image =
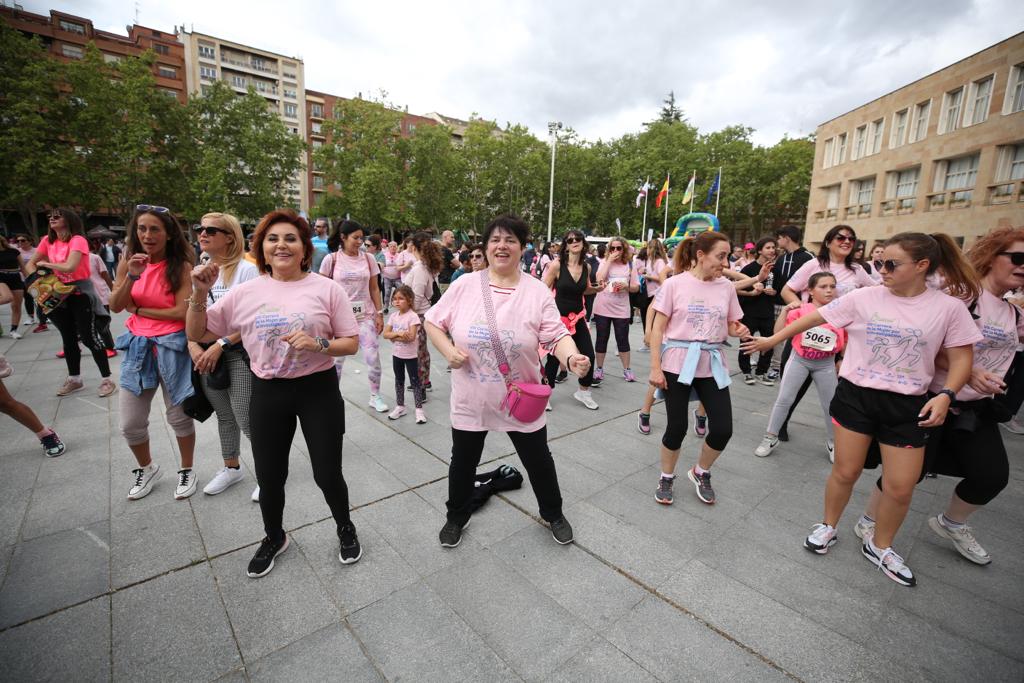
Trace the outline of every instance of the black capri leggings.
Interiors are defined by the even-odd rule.
[[[92,300],[87,294],[77,293],[68,297],[63,304],[51,312],[49,316],[60,332],[67,367],[69,375],[76,376],[81,374],[81,352],[78,345],[79,338],[90,351],[100,371],[101,376],[105,378],[111,375],[108,359],[105,352],[106,344],[102,337],[101,326],[93,310]]]
[[[592,385],[595,354],[588,327],[584,320],[580,319],[577,323],[572,338],[581,354],[585,355],[591,360],[591,366],[585,377],[579,379],[579,387],[588,388]],[[559,366],[559,362],[554,353],[549,353],[546,360],[545,375],[549,386],[554,387]]]
[[[595,350],[599,353],[606,353],[610,334],[610,328],[614,325],[616,344],[619,353],[630,352],[629,339],[629,332],[630,318],[612,318],[595,314],[594,319],[596,326],[596,339]]]
[[[714,378],[695,378],[692,385],[679,383],[677,374],[664,372],[668,388],[665,392],[666,420],[666,430],[662,439],[662,444],[671,451],[680,449],[688,428],[688,417],[691,386],[704,406],[708,417],[708,433],[704,441],[709,447],[717,451],[724,450],[732,436],[733,425],[730,394],[728,388],[719,388]]]
[[[285,484],[288,476],[289,454],[297,420],[301,425],[316,484],[321,490],[339,529],[350,520],[348,490],[342,472],[342,445],[345,428],[344,405],[339,389],[336,370],[332,368],[303,377],[287,379],[261,379],[254,376],[250,410],[251,442],[257,479],[260,487],[260,506],[266,535],[275,541],[283,538],[283,512],[285,504]]]

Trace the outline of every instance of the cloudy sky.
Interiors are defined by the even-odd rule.
[[[696,3],[638,3],[566,0],[495,3],[478,0],[440,2],[314,2],[310,0],[248,0],[244,2],[83,0],[40,2],[20,0],[27,10],[45,14],[55,8],[92,19],[98,28],[123,33],[137,11],[142,25],[169,30],[176,25],[304,59],[307,88],[348,96],[386,91],[389,100],[417,113],[436,111],[463,119],[475,113],[500,123],[519,122],[544,135],[547,120],[561,120],[588,139],[608,139],[640,130],[643,122],[653,119],[665,95],[672,89],[687,118],[705,132],[738,123],[755,128],[757,142],[770,145],[781,137],[811,134],[818,124],[1006,38],[1024,26],[1020,0],[895,0],[761,2],[742,0]]]

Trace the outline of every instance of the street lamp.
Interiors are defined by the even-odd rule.
[[[553,201],[555,161],[555,156],[557,140],[557,131],[563,128],[562,122],[549,122],[548,125],[549,134],[551,138],[551,158],[550,181],[549,202],[548,223],[547,240],[550,244],[552,237]]]

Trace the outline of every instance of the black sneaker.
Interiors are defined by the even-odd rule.
[[[646,435],[651,433],[650,418],[650,414],[640,412],[638,419],[638,429],[641,433]]]
[[[706,504],[714,504],[716,497],[710,481],[710,472],[706,472],[698,475],[693,467],[688,472],[688,477],[694,485],[699,499]]]
[[[778,436],[778,440],[782,442],[789,442],[788,425],[784,424],[780,430]]]
[[[287,535],[284,535],[282,540],[278,542],[272,541],[267,537],[262,540],[260,546],[248,565],[247,576],[251,578],[259,578],[265,576],[273,569],[275,558],[286,550],[290,544]]]
[[[559,372],[556,376],[555,381],[557,383],[562,383],[566,381],[568,377],[568,370],[564,370]]]
[[[776,369],[769,369],[766,375],[766,378],[774,382],[779,380],[780,376],[780,372]]]
[[[439,533],[439,539],[441,546],[449,548],[454,548],[460,544],[463,530],[469,526],[471,520],[467,520],[465,524],[461,526],[453,522],[447,521]]]
[[[670,505],[674,503],[673,486],[675,477],[666,477],[662,476],[659,480],[659,484],[655,494],[655,498],[656,502],[666,505]]]
[[[552,535],[555,541],[563,545],[571,543],[574,541],[573,531],[570,524],[563,516],[556,520],[550,523],[550,527]]]
[[[353,522],[350,521],[343,525],[339,533],[340,548],[339,555],[339,559],[342,564],[351,564],[357,562],[361,557],[362,551]]]
[[[50,434],[41,438],[40,441],[47,457],[57,457],[61,455],[65,452],[66,448],[64,444],[60,439],[56,432],[51,432]]]
[[[427,382],[424,386],[424,390],[428,392],[432,392],[433,391],[433,387],[431,382]]]

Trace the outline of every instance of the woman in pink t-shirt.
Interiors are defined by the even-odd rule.
[[[339,283],[349,296],[353,311],[360,328],[359,341],[367,371],[370,392],[369,406],[382,413],[389,409],[380,394],[381,364],[379,354],[379,336],[383,329],[383,308],[377,274],[381,271],[373,256],[361,251],[365,232],[361,224],[351,220],[343,220],[328,240],[329,253],[321,262],[319,273]],[[334,361],[340,376],[344,366],[345,356],[340,356]]]
[[[667,421],[661,449],[661,475],[654,500],[662,504],[672,504],[675,467],[687,429],[687,415],[691,389],[696,392],[706,411],[709,427],[697,464],[688,470],[688,479],[694,484],[699,500],[712,505],[716,498],[711,482],[710,469],[730,440],[733,426],[727,360],[721,348],[728,336],[746,336],[750,331],[741,323],[742,313],[734,285],[721,274],[728,266],[729,240],[720,232],[705,232],[694,238],[688,238],[677,246],[674,258],[674,273],[660,289],[652,305],[655,315],[650,336],[651,350],[650,385],[664,390]]]
[[[389,310],[392,290],[402,283],[399,270],[399,266],[402,260],[402,257],[398,250],[398,242],[393,240],[387,244],[383,254],[384,259],[381,273],[384,285],[383,300],[385,311]]]
[[[418,232],[409,239],[407,251],[415,261],[405,278],[405,283],[414,293],[413,310],[419,315],[421,322],[417,337],[417,359],[419,379],[424,391],[433,391],[430,379],[431,360],[427,344],[424,317],[431,307],[431,301],[438,276],[444,266],[441,248],[427,232]]]
[[[857,241],[855,230],[848,225],[836,225],[826,233],[816,258],[806,263],[795,272],[782,289],[781,295],[786,304],[802,300],[802,296],[807,290],[810,277],[817,272],[831,272],[837,279],[836,299],[858,288],[873,286],[878,284],[853,257],[853,251]]]
[[[672,274],[672,269],[669,264],[666,249],[660,239],[654,237],[646,244],[646,259],[641,261],[637,271],[644,277],[644,291],[638,292],[641,323],[646,331],[647,313],[650,305],[659,288]],[[649,351],[649,347],[645,343],[641,351]]]
[[[50,212],[48,233],[41,241],[25,270],[30,274],[38,268],[50,269],[62,282],[77,286],[77,291],[49,314],[49,318],[57,327],[61,334],[64,356],[69,376],[57,392],[57,396],[65,396],[84,388],[81,376],[81,352],[78,345],[79,338],[90,351],[103,379],[98,387],[98,396],[107,397],[117,389],[110,377],[111,373],[98,317],[110,316],[99,300],[90,280],[89,248],[81,220],[75,212],[68,209],[59,208]]]
[[[449,492],[447,520],[438,537],[443,547],[456,547],[470,518],[475,472],[489,431],[507,432],[525,468],[538,501],[541,517],[549,523],[554,540],[563,544],[573,542],[572,530],[562,513],[562,501],[553,460],[548,445],[545,413],[531,423],[522,423],[501,406],[506,394],[506,375],[513,381],[538,384],[541,380],[539,346],[551,350],[568,369],[582,378],[590,367],[589,359],[578,351],[562,321],[550,291],[543,283],[521,271],[522,253],[529,236],[527,223],[513,216],[500,216],[487,225],[483,237],[490,268],[459,277],[425,317],[431,343],[446,357],[452,369],[451,416],[453,446],[449,470]],[[503,368],[491,342],[497,336],[509,366]],[[490,299],[494,315],[488,314],[486,300]]]
[[[617,348],[623,368],[624,381],[635,382],[635,377],[630,365],[629,327],[632,316],[630,294],[639,292],[639,277],[632,263],[632,247],[622,237],[614,237],[608,242],[606,255],[599,266],[596,274],[598,291],[594,303],[594,320],[596,328],[594,386],[598,386],[604,378],[603,364],[605,359],[611,328],[614,327]]]
[[[826,487],[823,523],[816,524],[803,544],[810,551],[824,555],[837,539],[836,527],[864,465],[872,439],[879,441],[883,466],[884,494],[879,506],[875,531],[864,539],[862,554],[895,582],[909,587],[917,583],[911,571],[890,546],[908,510],[912,493],[922,469],[929,430],[944,423],[950,405],[970,377],[974,344],[982,339],[963,301],[976,298],[979,290],[971,267],[964,261],[955,242],[945,234],[901,233],[887,241],[882,267],[883,286],[858,288],[815,312],[808,313],[772,337],[751,340],[741,345],[744,350],[765,349],[824,323],[847,329],[848,342],[830,412],[835,424],[835,462]],[[944,386],[933,397],[928,390],[936,374],[935,359],[943,350],[948,358],[949,372]],[[953,296],[928,288],[926,278],[940,269]]]
[[[283,527],[285,489],[291,448],[297,422],[301,425],[315,482],[321,490],[335,520],[340,544],[339,561],[344,564],[355,563],[361,556],[361,546],[350,518],[348,490],[341,470],[345,412],[333,359],[357,352],[359,328],[348,295],[338,283],[308,272],[314,253],[309,222],[290,209],[279,209],[264,216],[256,228],[252,244],[258,267],[264,275],[236,286],[207,310],[208,293],[219,275],[216,263],[198,267],[192,273],[193,296],[188,300],[187,327],[190,340],[204,343],[238,331],[255,375],[250,406],[250,429],[254,462],[260,490],[259,501],[266,535],[249,564],[246,574],[253,579],[264,576],[273,569],[275,558],[290,545]]]

